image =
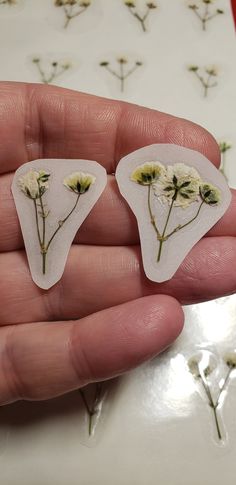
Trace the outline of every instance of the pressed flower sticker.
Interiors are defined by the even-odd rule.
[[[106,172],[100,165],[94,162],[63,160],[38,160],[24,165],[15,173],[12,189],[23,234],[27,254],[33,279],[40,286],[46,289],[56,283],[62,274],[71,243],[78,229],[101,194],[106,184]],[[87,164],[91,170],[87,171]]]
[[[128,202],[138,221],[144,267],[147,276],[153,281],[164,281],[171,278],[191,248],[216,222],[223,215],[231,200],[231,194],[224,178],[206,158],[199,153],[176,145],[151,145],[151,146],[140,149],[121,160],[118,166],[116,175],[120,190],[122,194]]]
[[[200,350],[189,358],[187,362],[188,371],[191,373],[201,394],[202,399],[205,401],[212,416],[215,429],[215,436],[218,443],[223,444],[226,440],[227,434],[222,417],[222,409],[226,398],[229,392],[230,382],[235,377],[236,361],[236,354],[235,349],[229,351],[221,357],[210,351],[205,349],[206,350]]]

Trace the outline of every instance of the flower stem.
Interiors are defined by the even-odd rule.
[[[86,9],[88,7],[85,7],[78,11],[74,13],[73,12],[73,6],[70,6],[70,10],[67,10],[65,6],[63,6],[66,18],[64,25],[64,28],[67,28],[71,20],[76,17],[83,13]]]
[[[159,262],[160,261],[162,249],[163,243],[166,239],[165,238],[165,233],[167,228],[171,213],[173,208],[174,202],[176,199],[177,194],[177,190],[176,189],[170,205],[166,221],[159,243],[159,248],[157,258],[157,262]]]
[[[125,91],[124,90],[124,78],[125,80],[124,72],[124,68],[123,63],[120,62],[120,74],[121,88],[121,92]]]
[[[49,241],[46,246],[46,251],[48,251],[49,247],[51,244],[56,235],[63,225],[68,219],[74,211],[76,208],[79,201],[80,195],[82,194],[78,194],[76,201],[73,207],[66,217],[58,222],[58,226],[57,228],[51,237]]]
[[[213,411],[215,422],[217,433],[219,440],[222,440],[222,436],[220,428],[217,414],[217,410],[216,406],[213,406]]]
[[[218,401],[215,402],[217,403],[214,403],[210,388],[205,375],[203,371],[199,368],[199,372],[201,381],[207,397],[208,399],[208,403],[211,408],[213,411],[214,418],[217,432],[218,437],[220,441],[222,440],[222,436],[220,428],[218,419],[217,412]]]
[[[89,419],[88,430],[89,435],[90,437],[92,433],[93,417],[97,412],[97,407],[101,399],[103,384],[101,381],[100,383],[96,383],[95,392],[95,393],[91,407],[90,406],[86,398],[85,392],[81,388],[79,391]]]
[[[143,32],[145,32],[147,31],[146,27],[145,22],[148,16],[149,12],[149,8],[148,7],[147,11],[143,17],[141,17],[141,16],[137,11],[133,11],[133,9],[131,8],[129,8],[130,13],[140,22]]]
[[[220,400],[222,394],[224,390],[225,390],[229,380],[230,376],[231,373],[233,369],[231,368],[229,368],[225,378],[222,386],[218,395],[215,406],[218,407]]]
[[[204,201],[202,201],[195,216],[186,223],[182,225],[178,225],[173,231],[166,236],[166,240],[167,239],[175,233],[187,226],[191,223],[197,218],[204,203]]]
[[[154,229],[156,233],[158,238],[162,237],[156,225],[155,218],[152,211],[151,204],[151,185],[152,184],[148,185],[148,207],[151,223],[152,224]]]
[[[42,212],[43,222],[43,239],[41,239],[38,214],[36,199],[33,199],[34,203],[35,212],[36,220],[37,232],[39,244],[41,249],[42,259],[42,271],[44,275],[46,272],[46,256],[47,252],[45,249],[45,214],[43,205],[42,200],[42,199],[40,196],[40,204]]]
[[[46,259],[47,253],[48,252],[44,251],[42,253],[42,271],[44,275],[46,272]]]
[[[35,211],[36,221],[37,232],[38,238],[38,240],[41,248],[42,244],[40,232],[39,223],[38,215],[37,206],[36,199],[33,199]]]

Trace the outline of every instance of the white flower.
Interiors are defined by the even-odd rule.
[[[131,176],[131,180],[141,185],[150,185],[155,183],[165,172],[165,168],[161,163],[157,162],[147,162],[141,165],[140,165],[132,172]]]
[[[63,184],[72,191],[78,194],[83,194],[88,191],[88,190],[92,184],[94,184],[96,177],[88,173],[80,172],[75,172],[64,178]]]
[[[26,174],[19,178],[19,185],[21,189],[25,194],[28,197],[32,199],[37,199],[42,196],[49,186],[48,181],[50,174],[44,171],[39,171],[30,170],[30,171],[26,173]]]
[[[200,195],[203,201],[207,204],[211,205],[215,205],[219,203],[221,199],[221,193],[219,189],[211,184],[207,183],[202,183],[200,186]]]
[[[219,72],[219,68],[218,70],[217,66],[207,66],[205,70],[207,74],[209,74],[211,76],[217,76]]]
[[[195,168],[188,166],[183,163],[176,163],[176,164],[167,166],[166,172],[161,176],[153,186],[155,194],[163,203],[167,201],[170,205],[173,201],[173,206],[179,206],[183,208],[188,207],[192,203],[198,200],[199,194],[199,188],[202,181],[199,174]]]
[[[214,371],[217,366],[217,361],[215,355],[211,352],[204,350],[200,351],[189,359],[188,362],[188,366],[189,370],[193,375],[194,377],[199,378],[201,375],[202,372],[206,377],[208,376]]]

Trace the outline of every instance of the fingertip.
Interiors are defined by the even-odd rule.
[[[217,167],[219,167],[221,159],[220,153],[219,146],[216,140],[212,134],[207,130],[203,127],[191,121],[181,118],[173,118],[172,118],[166,127],[166,135],[167,143],[173,143],[198,151],[204,155],[208,159]]]

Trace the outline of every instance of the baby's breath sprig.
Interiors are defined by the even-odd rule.
[[[206,358],[206,356],[202,356],[201,353],[190,358],[188,362],[188,367],[194,378],[200,382],[204,391],[209,405],[212,410],[215,422],[218,437],[221,442],[222,438],[222,433],[220,427],[218,418],[217,409],[219,402],[219,396],[215,403],[213,397],[213,396],[210,384],[208,380],[209,375],[215,370],[216,364],[214,360]]]
[[[151,223],[156,233],[157,239],[159,243],[159,248],[157,258],[158,263],[161,258],[162,248],[164,243],[177,232],[185,228],[196,220],[204,204],[211,206],[217,205],[221,199],[221,194],[218,188],[209,183],[202,181],[200,176],[197,170],[182,163],[178,163],[164,167],[160,162],[147,162],[137,167],[132,173],[130,179],[140,185],[148,186],[148,210]],[[190,204],[200,202],[195,215],[185,223],[177,225],[172,231],[168,233],[168,227],[174,207],[180,207],[186,210]],[[165,223],[162,232],[157,226],[156,219],[151,206],[151,196],[152,190],[161,203],[167,203],[169,206]]]
[[[138,67],[142,66],[142,62],[138,60],[137,60],[131,68],[127,69],[125,67],[130,62],[124,57],[120,57],[116,59],[116,61],[118,65],[118,71],[117,71],[110,67],[110,63],[108,61],[104,61],[100,62],[100,66],[106,69],[106,70],[120,81],[120,87],[122,93],[124,91],[125,83],[126,79],[134,73]]]
[[[132,15],[139,21],[142,28],[143,32],[147,32],[146,21],[151,11],[157,8],[157,5],[153,2],[144,2],[145,4],[145,11],[142,16],[142,14],[138,11],[135,0],[131,1],[127,1],[125,0],[125,5],[128,9],[131,14]]]
[[[54,3],[56,7],[61,7],[63,10],[65,15],[65,19],[64,28],[67,28],[71,20],[85,12],[87,9],[91,4],[91,0],[87,0],[83,1],[79,0],[55,0],[55,2]]]
[[[188,360],[188,368],[193,376],[201,385],[203,390],[204,390],[207,401],[213,413],[214,419],[219,440],[222,441],[223,437],[218,417],[218,411],[226,392],[232,374],[236,368],[236,350],[229,351],[223,356],[223,360],[228,368],[224,376],[219,379],[218,386],[218,393],[214,397],[212,387],[208,378],[217,367],[217,359],[215,355],[208,351],[204,350],[204,351],[199,352]]]
[[[200,82],[203,88],[203,93],[204,97],[207,97],[209,89],[217,86],[218,83],[217,83],[216,79],[218,75],[218,69],[214,66],[207,66],[203,68],[198,67],[200,66],[194,65],[192,65],[188,67],[188,71],[193,73]]]
[[[201,22],[203,31],[207,30],[206,29],[207,23],[208,22],[217,16],[220,15],[224,14],[223,10],[218,8],[214,10],[213,2],[214,4],[214,0],[200,0],[196,3],[190,4],[189,3],[188,8],[191,9],[200,21]]]
[[[38,240],[42,257],[42,273],[46,274],[46,260],[47,254],[52,242],[59,231],[75,210],[78,204],[81,195],[85,194],[89,189],[91,185],[95,183],[96,178],[90,174],[82,172],[76,172],[66,177],[63,182],[64,186],[76,194],[76,199],[72,208],[64,218],[58,221],[58,226],[46,243],[46,218],[50,215],[50,210],[47,209],[43,199],[44,194],[49,188],[49,183],[50,173],[46,172],[43,170],[38,171],[34,170],[31,170],[19,178],[19,186],[24,195],[33,201],[35,216]]]
[[[47,68],[48,69],[44,69],[42,60],[38,57],[34,57],[32,61],[35,65],[37,69],[40,76],[41,80],[44,84],[49,84],[53,82],[54,80],[60,76],[71,67],[71,63],[69,62],[54,61],[50,62]]]
[[[226,154],[232,147],[232,146],[229,142],[225,141],[222,141],[218,143],[221,155],[221,163],[220,170],[226,178],[225,170],[226,160]]]
[[[103,393],[104,389],[103,382],[99,382],[95,384],[95,391],[92,397],[91,403],[90,401],[87,397],[85,389],[81,389],[79,390],[81,398],[88,416],[88,432],[89,436],[91,436],[93,431],[93,425],[94,417],[98,414],[99,410],[99,406],[103,397]]]

